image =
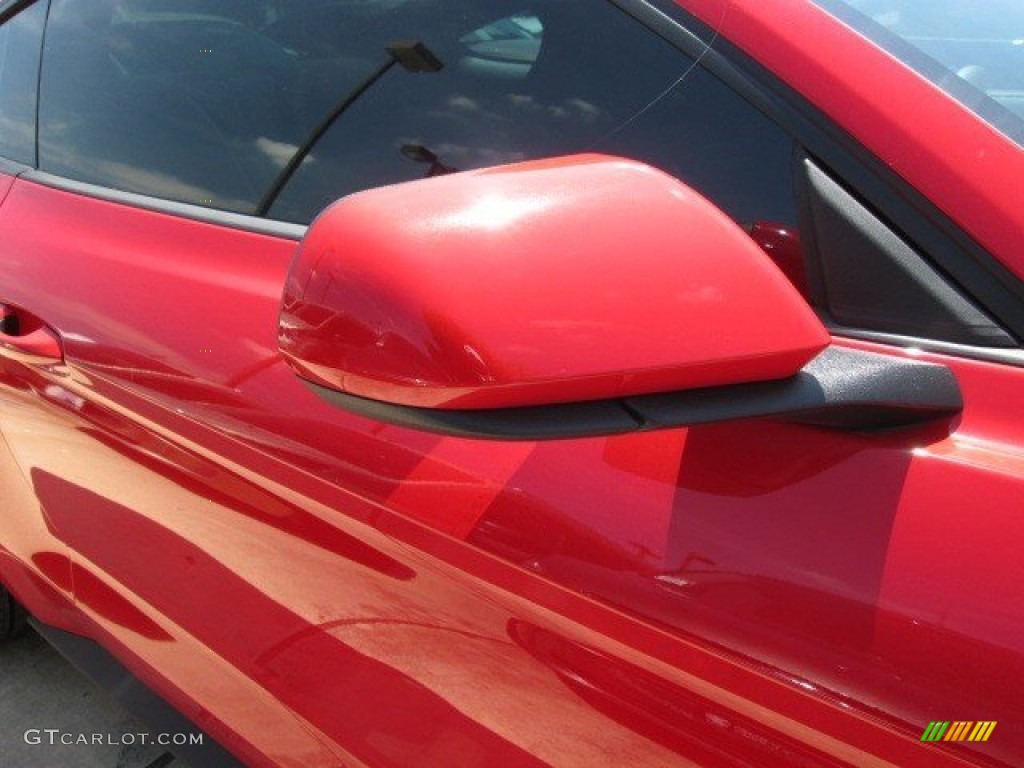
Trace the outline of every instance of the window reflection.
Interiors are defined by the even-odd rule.
[[[35,164],[35,138],[36,82],[45,10],[45,3],[36,3],[13,17],[0,28],[0,156],[26,164]]]
[[[335,199],[365,188],[533,158],[592,151],[620,154],[653,163],[704,192],[745,225],[761,220],[795,225],[789,170],[789,138],[734,93],[610,3],[536,0],[529,5],[430,0],[290,0],[95,0],[89,3],[54,0],[44,62],[40,115],[40,165],[45,171],[119,189],[241,213],[253,213],[317,126],[351,93],[359,95],[306,156],[268,212],[271,218],[305,224]],[[359,87],[388,60],[387,45],[396,40],[420,40],[445,66],[432,74],[393,70],[361,92]]]

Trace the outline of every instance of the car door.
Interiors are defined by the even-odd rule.
[[[0,580],[21,599],[33,605],[39,618],[64,628],[80,628],[71,610],[70,560],[53,518],[49,517],[23,475],[23,468],[31,464],[31,456],[39,442],[31,435],[40,424],[36,418],[36,392],[46,384],[31,365],[39,361],[31,340],[14,337],[15,307],[7,303],[9,297],[0,294],[0,475],[0,508],[3,514],[0,529]],[[19,12],[12,2],[0,4],[0,207],[18,176],[35,163],[34,135],[37,86],[45,10],[44,3]]]
[[[0,211],[0,294],[29,327],[47,327],[61,342],[48,358],[18,363],[34,428],[6,433],[21,476],[71,549],[75,600],[91,635],[236,754],[254,765],[681,765],[959,765],[968,760],[1011,763],[1021,750],[1013,682],[1021,679],[1020,613],[1014,600],[1014,532],[1021,482],[1018,366],[847,337],[846,345],[939,361],[955,370],[966,401],[960,421],[883,434],[861,434],[768,420],[546,443],[492,443],[434,435],[353,416],[319,399],[296,378],[277,353],[278,306],[289,264],[307,223],[330,200],[358,188],[529,157],[600,148],[660,165],[700,189],[738,221],[783,233],[806,221],[827,242],[827,208],[805,210],[808,200],[860,205],[860,191],[708,71],[695,66],[713,32],[692,22],[677,40],[648,6],[522,4],[364,4],[197,3],[172,13],[158,3],[52,2],[41,82],[38,168],[15,180]],[[992,742],[942,748],[918,742],[930,720],[999,720]],[[385,71],[361,91],[404,28],[446,64],[440,72]],[[325,113],[357,93],[273,201],[264,195]],[[982,319],[970,326],[1004,344],[1000,324],[959,293],[921,311]]]

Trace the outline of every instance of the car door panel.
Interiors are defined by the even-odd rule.
[[[993,410],[1013,409],[1019,369],[953,360],[969,404],[953,438],[943,426],[896,435],[854,435],[779,423],[752,423],[548,444],[488,444],[418,433],[350,416],[314,398],[275,355],[279,289],[296,243],[76,195],[21,179],[0,211],[5,246],[26,257],[0,265],[0,288],[61,332],[71,372],[34,388],[38,418],[55,426],[51,442],[22,459],[23,476],[62,529],[75,559],[77,599],[102,640],[187,713],[252,762],[288,765],[300,753],[311,764],[570,764],[633,760],[648,764],[679,764],[680,753],[706,765],[774,764],[957,765],[959,756],[917,743],[923,723],[967,702],[955,680],[981,681],[976,700],[1007,714],[1002,749],[1016,749],[1011,718],[1018,706],[993,671],[1017,645],[1019,614],[985,626],[969,621],[969,607],[1008,579],[1014,561],[1006,548],[991,547],[984,563],[944,558],[945,549],[923,552],[913,544],[931,529],[937,481],[952,471],[987,489],[985,516],[958,517],[961,540],[1013,526],[1022,469],[1012,427],[992,432]],[[945,680],[935,664],[969,648],[971,657]],[[936,586],[921,590],[922,568]]]
[[[308,394],[281,362],[264,365],[273,343],[279,289],[294,243],[227,231],[25,184],[16,189],[8,219],[35,224],[50,236],[10,238],[39,254],[10,282],[21,305],[44,306],[47,320],[63,334],[73,372],[43,406],[79,417],[68,437],[80,466],[63,464],[58,450],[37,453],[27,471],[37,493],[66,522],[77,569],[91,574],[77,594],[81,608],[101,626],[101,635],[162,690],[178,688],[172,699],[213,733],[224,735],[219,717],[242,741],[226,744],[252,759],[260,751],[286,764],[298,738],[283,719],[271,728],[275,706],[291,708],[312,732],[327,731],[336,753],[377,764],[450,764],[455,754],[476,754],[476,761],[528,765],[539,759],[522,750],[538,706],[575,709],[575,730],[549,724],[548,760],[567,753],[580,728],[605,733],[621,753],[652,764],[672,764],[672,752],[623,728],[611,729],[579,706],[556,680],[528,672],[538,664],[522,651],[494,668],[518,670],[498,691],[513,709],[518,688],[554,688],[522,698],[516,718],[483,724],[437,692],[444,680],[421,681],[426,663],[443,649],[471,659],[506,654],[508,613],[473,593],[450,568],[438,575],[425,572],[410,552],[365,529],[382,515],[380,507],[313,478],[309,468],[341,476],[351,488],[385,498],[399,486],[403,472],[426,460],[422,452],[367,439],[343,416]],[[346,633],[360,635],[365,624],[408,632],[417,651],[415,676],[372,647],[362,651]],[[204,276],[217,275],[216,262],[243,264],[246,239],[266,248],[257,257],[274,280],[260,281],[257,266],[229,275],[203,294],[186,259],[211,259]],[[224,317],[212,340],[188,351],[168,347],[168,336],[190,333],[183,320],[220,314],[240,320],[255,338]],[[120,297],[151,284],[153,251],[128,241],[138,233],[181,249],[157,265],[162,290],[132,304]],[[293,398],[319,418],[280,419],[265,403]],[[448,685],[473,702],[481,697],[478,682],[463,675]],[[432,470],[438,490],[459,484],[459,473]],[[203,357],[227,339],[242,340],[232,355]],[[219,372],[201,371],[206,381],[236,378],[231,388],[208,384],[187,355]],[[189,309],[172,308],[176,286],[191,290]],[[213,242],[200,244],[186,235],[199,227]],[[596,746],[576,751],[592,762],[602,753]],[[242,696],[251,703],[244,717],[232,705]],[[124,254],[134,251],[150,255],[135,266]],[[110,229],[103,213],[117,213],[119,227]],[[101,304],[112,308],[109,321],[93,309]],[[126,616],[125,601],[147,614]],[[327,465],[327,450],[339,448],[335,465]],[[151,349],[150,358],[126,349]],[[127,342],[121,335],[134,319]],[[280,446],[282,458],[267,454]]]
[[[0,512],[5,536],[0,551],[0,579],[24,604],[32,605],[35,616],[48,624],[71,631],[81,631],[83,625],[75,613],[72,600],[71,559],[54,520],[46,511],[22,471],[26,460],[25,443],[39,444],[46,441],[48,435],[61,429],[40,421],[36,414],[38,408],[33,391],[23,387],[23,372],[13,370],[6,360],[0,360],[0,497]]]
[[[0,582],[26,604],[31,604],[38,618],[65,629],[82,629],[73,610],[70,559],[52,518],[40,504],[22,471],[26,458],[23,446],[44,439],[37,429],[47,429],[37,420],[35,392],[42,380],[20,347],[25,340],[8,335],[15,321],[11,316],[14,309],[7,304],[10,297],[0,292],[0,480]],[[0,210],[17,177],[34,158],[33,136],[39,60],[45,9],[44,2],[11,15],[8,2],[3,7],[4,21],[0,29]],[[0,246],[0,255],[4,261],[19,257]]]
[[[70,559],[53,520],[40,503],[23,473],[26,458],[21,449],[27,440],[16,437],[8,441],[7,436],[17,432],[33,442],[38,439],[32,434],[42,426],[34,416],[37,409],[35,392],[41,384],[41,378],[33,368],[24,364],[22,355],[5,338],[0,340],[0,513],[4,534],[0,549],[0,580],[25,602],[33,605],[38,618],[61,628],[80,631],[82,626],[73,609]],[[0,167],[0,209],[15,180],[18,166]],[[4,304],[4,296],[0,293],[0,305]]]

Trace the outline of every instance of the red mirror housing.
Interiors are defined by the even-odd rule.
[[[487,409],[588,401],[792,377],[829,343],[829,335],[811,309],[769,257],[724,213],[680,181],[641,163],[606,156],[581,155],[444,176],[357,193],[334,204],[313,223],[292,264],[283,297],[278,344],[284,356],[303,378],[340,392],[391,404],[446,409]]]

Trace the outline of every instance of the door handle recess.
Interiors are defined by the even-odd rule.
[[[59,335],[34,315],[10,304],[0,303],[0,356],[20,362],[39,365],[51,365],[63,362],[63,350]]]

